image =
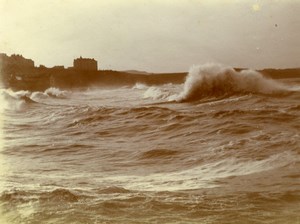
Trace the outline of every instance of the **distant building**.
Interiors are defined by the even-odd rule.
[[[5,54],[1,53],[0,56],[0,63],[2,67],[2,68],[6,68],[23,69],[27,69],[34,68],[34,61],[30,59],[27,59],[25,58],[21,55],[14,54],[10,56],[8,56]]]
[[[79,70],[93,71],[97,71],[98,70],[97,61],[95,59],[85,58],[79,57],[81,58],[74,59],[73,65],[74,69]]]

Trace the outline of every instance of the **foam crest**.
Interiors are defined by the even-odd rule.
[[[64,98],[66,98],[69,92],[64,90],[60,90],[60,89],[53,87],[48,88],[47,90],[45,90],[44,94],[45,94],[51,97]]]
[[[218,64],[206,64],[204,65],[196,66],[192,66],[189,71],[188,75],[185,82],[183,91],[175,97],[173,95],[172,99],[181,102],[198,100],[207,97],[229,96],[231,95],[244,93],[265,94],[280,94],[288,92],[288,90],[284,85],[277,82],[273,80],[265,78],[259,73],[255,71],[251,70],[243,70],[239,72],[234,70],[232,67],[225,66]]]
[[[150,98],[154,100],[158,100],[165,99],[169,96],[169,92],[160,88],[152,86],[153,87],[150,87],[144,92],[143,97],[145,99]]]

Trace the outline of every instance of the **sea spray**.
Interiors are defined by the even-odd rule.
[[[176,96],[172,96],[169,98],[180,102],[192,101],[201,99],[205,97],[209,97],[228,96],[236,94],[254,93],[255,94],[281,94],[288,91],[286,87],[279,83],[273,80],[265,78],[258,72],[251,70],[243,70],[239,72],[230,67],[211,63],[209,64],[194,66],[193,65],[190,69],[184,85],[183,91]]]

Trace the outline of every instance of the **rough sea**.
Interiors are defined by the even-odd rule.
[[[212,64],[193,66],[190,70],[185,83],[149,86],[144,83],[137,83],[133,86],[112,87],[106,86],[67,90],[52,87],[43,92],[17,91],[2,88],[1,95],[0,207],[0,223],[6,224],[75,223],[149,223],[252,224],[296,224],[300,222],[300,79],[269,80],[253,70],[237,72],[229,67]]]

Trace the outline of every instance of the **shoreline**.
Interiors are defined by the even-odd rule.
[[[102,85],[116,86],[133,85],[137,83],[141,83],[149,85],[161,85],[169,83],[176,84],[180,84],[184,82],[188,72],[172,73],[156,73],[140,74],[121,71],[103,70],[93,71],[89,71],[70,69],[42,68],[35,67],[28,69],[1,69],[1,83],[4,88],[10,88],[14,90],[44,91],[48,88],[53,87],[64,89],[85,88],[93,86],[104,86]],[[293,68],[289,69],[270,69],[256,70],[266,77],[274,79],[300,78],[300,68]],[[247,69],[235,68],[236,71],[246,70]]]

